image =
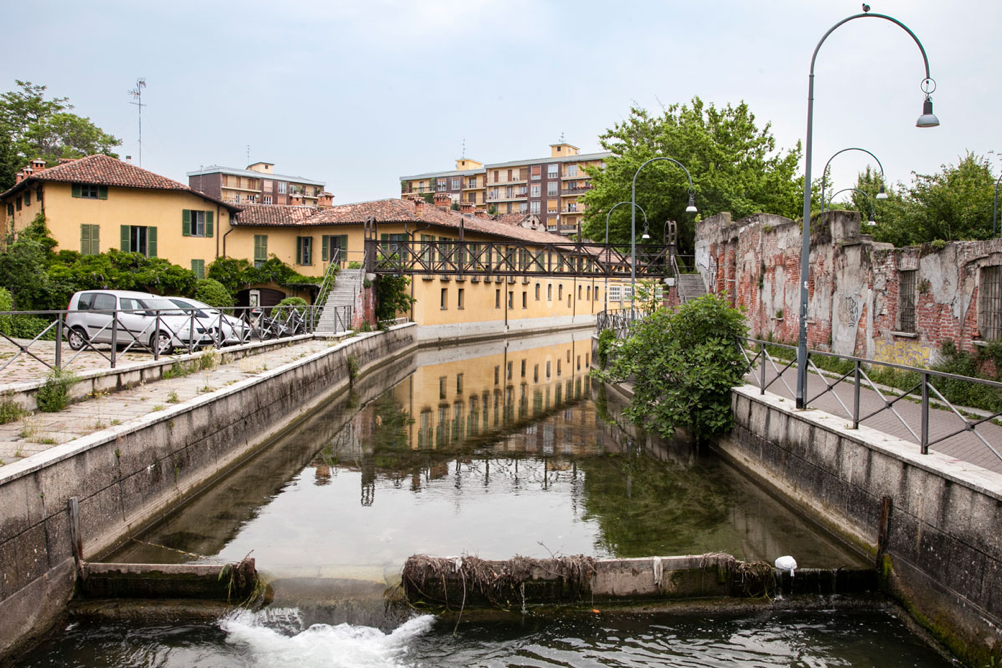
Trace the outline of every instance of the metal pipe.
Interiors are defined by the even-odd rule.
[[[822,206],[824,208],[827,175],[830,164],[834,158],[843,153],[849,151],[858,151],[866,153],[875,159],[880,169],[881,179],[881,188],[882,192],[886,181],[883,168],[879,158],[869,150],[856,147],[848,147],[841,150],[832,155],[826,163],[822,175],[822,191],[821,196]],[[825,210],[822,208],[822,212]]]
[[[622,205],[631,204],[635,208],[640,209],[644,218],[646,228],[648,221],[645,210],[634,202],[625,201],[621,201],[612,206],[607,213],[605,236],[605,240],[607,257],[607,262],[611,262],[611,251],[609,248],[609,229],[611,213],[617,208]],[[605,284],[605,304],[606,312],[608,309],[608,274],[606,271]]]
[[[906,31],[916,43],[921,53],[925,69],[926,80],[931,79],[928,59],[924,48],[914,33],[901,22],[888,15],[865,13],[848,16],[834,25],[822,36],[812,55],[809,74],[807,125],[805,148],[805,164],[802,230],[799,331],[797,354],[797,373],[796,406],[800,409],[806,408],[807,352],[807,324],[810,239],[812,186],[811,179],[811,170],[813,139],[813,113],[815,64],[820,48],[832,32],[847,22],[862,18],[877,18],[889,21]],[[925,105],[931,114],[931,100],[927,92]]]
[[[867,199],[870,209],[870,220],[875,222],[875,210],[873,201],[869,194],[858,188],[852,187],[842,189],[830,196],[828,204],[830,204],[832,200],[840,194],[846,192],[856,192],[862,195]],[[822,201],[822,214],[826,211],[824,199]]]
[[[635,269],[636,265],[635,242],[635,235],[636,191],[636,185],[637,179],[642,169],[647,165],[653,162],[663,160],[668,161],[682,168],[686,175],[689,183],[689,207],[686,208],[688,213],[690,209],[695,210],[694,203],[694,190],[691,175],[683,164],[672,158],[664,156],[659,156],[648,160],[641,165],[636,171],[632,180],[631,193],[631,306],[631,321],[633,318],[633,299],[635,299]]]

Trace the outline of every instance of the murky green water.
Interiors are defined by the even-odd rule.
[[[108,561],[167,562],[238,560],[250,553],[274,578],[275,602],[263,611],[238,613],[211,624],[148,625],[79,620],[34,652],[23,665],[130,666],[382,665],[513,666],[586,665],[939,665],[938,659],[887,613],[771,613],[750,617],[691,618],[606,614],[584,619],[523,618],[516,622],[462,623],[456,636],[440,622],[383,606],[382,595],[410,554],[474,554],[484,558],[570,554],[623,557],[727,552],[747,561],[792,554],[804,568],[858,565],[857,559],[730,467],[684,443],[668,444],[631,438],[607,421],[620,408],[612,397],[597,395],[586,374],[591,349],[587,336],[565,337],[423,352],[359,384],[351,395],[334,402],[202,496],[110,557]]]

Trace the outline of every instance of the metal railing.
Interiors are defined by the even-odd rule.
[[[807,363],[818,391],[812,394],[809,385],[806,405],[830,394],[834,401],[826,409],[840,410],[851,422],[851,428],[857,429],[861,423],[885,412],[894,416],[919,446],[921,454],[928,454],[930,448],[965,433],[974,437],[1002,461],[1000,434],[987,434],[992,428],[1000,429],[994,422],[1002,413],[955,406],[944,394],[946,385],[953,383],[969,383],[1002,391],[1002,383],[984,379],[809,349]],[[796,346],[740,337],[738,343],[749,369],[748,380],[764,394],[769,388],[781,383],[791,397],[796,395],[783,374],[792,369],[791,375],[796,375]],[[876,368],[885,368],[911,375],[917,382],[909,382],[906,387],[892,389],[872,380],[871,375]],[[930,410],[944,409],[960,421],[942,430],[934,437],[930,435]],[[917,424],[914,416],[905,415],[914,412],[901,410],[903,402],[917,402],[919,409]],[[842,367],[834,371],[823,369],[835,366],[818,360],[842,360]],[[851,387],[852,397],[839,397],[836,388]],[[876,392],[876,397],[861,398],[863,391]],[[995,444],[989,441],[989,436],[994,437]]]
[[[286,338],[315,332],[324,310],[319,306],[252,307],[143,309],[32,311],[0,311],[0,323],[15,323],[18,317],[27,316],[50,321],[32,338],[16,338],[0,325],[0,344],[11,344],[16,350],[0,366],[0,373],[19,360],[32,359],[50,369],[62,370],[86,353],[95,353],[116,369],[121,357],[130,352],[148,352],[155,361],[180,351],[183,355],[206,349],[219,349],[227,346]],[[336,332],[351,328],[352,306],[343,306],[330,311]],[[64,346],[70,349],[69,355],[65,355]]]

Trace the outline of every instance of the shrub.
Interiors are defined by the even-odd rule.
[[[18,403],[8,396],[3,396],[0,400],[0,424],[5,424],[16,421],[28,414]]]
[[[407,311],[415,301],[408,292],[406,287],[410,285],[410,279],[405,276],[381,275],[376,282],[376,301],[375,314],[377,321],[392,320],[396,317],[398,312]]]
[[[0,315],[0,333],[13,338],[33,339],[50,325],[49,321],[36,316],[22,315]],[[0,287],[0,312],[14,310],[13,298],[6,288]],[[42,335],[42,340],[55,340],[55,334],[54,328]]]
[[[215,307],[231,307],[233,304],[233,300],[228,290],[219,281],[209,278],[207,279],[201,279],[197,282],[195,290],[195,299]]]
[[[64,370],[54,370],[49,373],[43,386],[36,392],[36,404],[41,412],[59,412],[68,405],[68,390],[78,380],[74,373]]]
[[[611,329],[605,329],[600,332],[598,338],[598,356],[601,369],[606,369],[610,353],[617,340],[616,332]]]
[[[736,336],[745,336],[747,331],[743,314],[729,305],[723,296],[710,294],[686,303],[673,312],[659,309],[634,325],[633,334],[619,347],[610,371],[602,376],[608,380],[621,381],[633,375],[635,396],[624,413],[628,419],[669,439],[678,428],[685,428],[697,439],[728,431],[732,427],[731,388],[742,383],[747,365],[735,340]]]

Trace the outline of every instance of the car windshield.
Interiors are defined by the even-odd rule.
[[[177,298],[170,298],[166,301],[172,302],[176,305],[187,310],[184,312],[188,313],[190,309],[200,309],[195,313],[195,317],[202,318],[206,318],[210,315],[205,311],[201,309],[204,308],[197,303]]]
[[[168,299],[160,298],[150,298],[142,300],[147,309],[154,311],[158,311],[160,315],[187,315],[187,312],[178,309],[178,305]]]

